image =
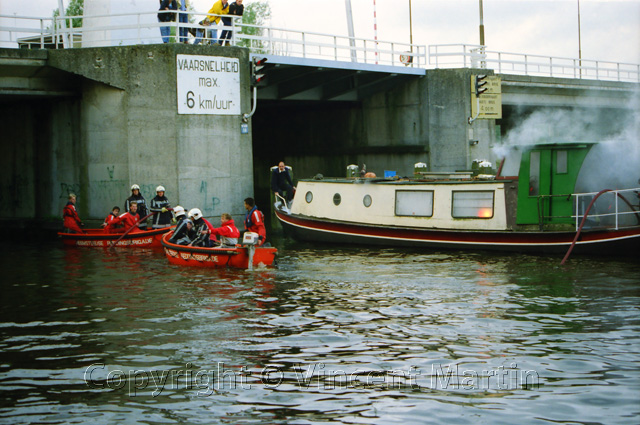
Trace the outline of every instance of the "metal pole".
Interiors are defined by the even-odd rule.
[[[353,20],[351,4],[351,0],[345,0],[346,11],[347,19],[348,32],[349,36],[349,41],[351,53],[351,58],[352,62],[357,62],[357,59],[355,47],[355,37],[353,24]]]
[[[374,0],[373,1],[374,14],[373,12],[374,20],[374,31],[375,51],[375,64],[378,64],[378,50],[377,29],[377,24],[376,5],[376,1]]]
[[[581,1],[577,0],[578,10],[578,33],[579,53],[579,73],[581,79],[582,70],[581,53],[581,39],[580,12],[580,2]]]
[[[484,47],[485,45],[485,36],[484,32],[483,15],[483,1],[479,0],[479,7],[480,23],[479,27],[480,41],[480,45]]]
[[[410,32],[410,51],[413,52],[413,45],[412,26],[412,9],[411,0],[409,0],[409,14]]]
[[[69,47],[67,39],[67,35],[64,30],[66,29],[66,20],[62,18],[61,23],[63,31],[63,45],[64,49]],[[63,0],[58,0],[59,8],[59,16],[62,17],[66,15],[66,13],[64,7]],[[58,43],[57,36],[54,42],[55,49],[56,47],[57,49],[57,41]]]

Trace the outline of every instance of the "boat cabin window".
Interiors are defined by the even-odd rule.
[[[453,191],[452,204],[452,216],[455,218],[478,218],[485,219],[492,218],[494,213],[494,191]]]
[[[539,194],[540,165],[540,151],[531,151],[530,154],[530,159],[529,182],[529,196],[538,196]]]
[[[561,151],[556,151],[556,172],[559,174],[565,174],[568,172],[567,161],[567,151],[563,150]]]
[[[313,199],[313,193],[310,191],[308,191],[305,196],[305,199],[307,203],[311,203]]]
[[[369,207],[370,207],[372,203],[372,199],[370,195],[368,195],[368,194],[364,196],[363,201],[363,205],[368,208]]]
[[[395,206],[395,214],[398,216],[408,216],[431,217],[433,214],[433,191],[420,191],[398,190],[395,194],[396,199]]]
[[[333,197],[333,201],[334,205],[338,206],[341,202],[341,195],[339,193],[335,193]]]

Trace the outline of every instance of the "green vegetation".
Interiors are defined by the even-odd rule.
[[[271,9],[268,1],[255,1],[245,6],[242,20],[243,24],[262,26],[271,16]],[[243,39],[238,44],[239,46],[261,50],[264,49],[263,43],[258,41]],[[263,30],[252,26],[245,26],[242,31],[243,35],[262,36]]]
[[[64,16],[83,16],[84,0],[71,0],[68,5],[65,12]],[[82,27],[82,18],[74,18],[70,20],[66,20],[66,24],[67,28],[71,27],[75,28]],[[61,15],[60,14],[59,8],[56,8],[53,12],[53,17],[56,18]],[[58,21],[58,27],[61,27],[61,23]]]

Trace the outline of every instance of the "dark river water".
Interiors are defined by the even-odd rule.
[[[317,247],[281,239],[273,242],[279,249],[278,268],[255,270],[208,270],[170,266],[159,250],[65,248],[55,241],[37,245],[1,246],[2,306],[0,321],[0,423],[98,424],[263,424],[286,423],[406,424],[419,423],[468,424],[623,424],[640,423],[640,266],[636,259],[573,257],[562,267],[558,257],[384,249]]]

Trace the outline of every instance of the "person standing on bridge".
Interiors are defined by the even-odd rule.
[[[243,0],[237,0],[230,4],[229,7],[228,16],[242,16],[244,11]],[[232,34],[232,30],[225,29],[222,33],[220,38],[219,45],[229,45],[231,38]],[[225,26],[232,26],[232,18],[228,17],[223,17],[222,20]]]
[[[213,23],[214,25],[218,25],[221,20],[221,15],[226,15],[229,11],[229,7],[228,0],[217,0],[210,9],[207,14],[209,15],[205,19],[199,23],[204,26],[209,26]],[[210,42],[212,44],[217,44],[217,28],[213,28],[215,29],[209,30]],[[196,39],[194,44],[199,44],[201,41],[204,34],[205,29],[198,29],[196,33]]]
[[[186,13],[187,9],[187,4],[188,0],[179,0],[178,8],[180,11],[178,15],[178,20],[180,25],[184,25],[189,23],[189,15]],[[179,29],[179,36],[180,34],[179,41],[181,43],[188,44],[188,28],[180,26]]]
[[[177,10],[177,4],[176,0],[159,0],[160,6],[158,16],[158,22],[171,22],[176,20],[176,13],[165,12],[172,10]],[[169,43],[170,33],[170,26],[161,26],[160,31],[163,43]]]

